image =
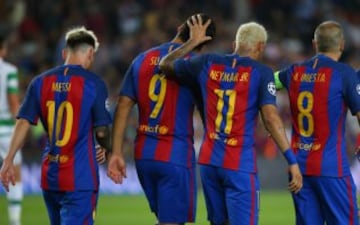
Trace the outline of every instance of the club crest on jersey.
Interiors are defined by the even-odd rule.
[[[357,92],[360,96],[360,84],[357,84],[356,89]]]
[[[267,88],[270,94],[275,96],[276,94],[276,88],[274,82],[269,82],[267,86]]]

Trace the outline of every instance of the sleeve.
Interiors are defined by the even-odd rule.
[[[174,68],[176,76],[180,79],[185,79],[189,81],[194,82],[198,79],[198,76],[201,72],[202,68],[206,61],[208,57],[207,55],[203,55],[199,56],[196,56],[189,59],[177,59],[174,63]]]
[[[259,106],[261,106],[267,104],[271,104],[276,105],[276,89],[274,80],[274,76],[273,71],[269,68],[264,68],[260,71],[261,75],[259,93]]]
[[[18,74],[16,68],[15,70],[9,73],[8,72],[7,79],[7,93],[14,94],[20,93],[19,92],[19,87]]]
[[[28,87],[23,101],[20,107],[18,114],[16,118],[18,119],[20,118],[28,120],[32,125],[36,125],[38,121],[38,118],[40,114],[40,106],[38,100],[37,94],[37,90],[40,90],[40,88],[37,88],[38,79],[33,79]]]
[[[109,125],[111,122],[111,117],[109,112],[106,108],[106,102],[108,97],[108,93],[105,84],[101,79],[100,82],[96,82],[97,86],[96,87],[97,91],[96,98],[94,104],[92,108],[92,114],[94,122],[94,127],[103,126]]]
[[[134,85],[135,84],[134,80],[134,76],[135,66],[134,62],[133,62],[128,69],[125,74],[125,76],[120,89],[119,95],[126,96],[127,96],[135,101],[136,101],[137,97],[136,96],[136,89]]]
[[[352,68],[350,68],[343,74],[344,84],[344,89],[343,87],[345,101],[350,110],[353,115],[360,111],[360,71],[356,73],[355,72]]]

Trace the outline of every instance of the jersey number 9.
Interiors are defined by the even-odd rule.
[[[154,119],[158,117],[159,114],[163,105],[165,98],[167,83],[167,81],[164,76],[163,76],[159,74],[155,74],[151,79],[149,84],[149,88],[148,93],[149,97],[155,104],[151,112],[150,117]],[[159,85],[159,89],[158,91],[156,90]]]

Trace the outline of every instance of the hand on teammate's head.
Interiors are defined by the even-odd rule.
[[[215,38],[216,34],[216,28],[215,24],[214,19],[207,15],[203,13],[198,13],[200,14],[195,14],[191,16],[178,28],[179,32],[179,38],[184,42],[186,42],[190,37],[190,28],[187,22],[193,17],[201,18],[202,24],[200,25],[203,25],[208,21],[210,20],[210,24],[207,26],[206,31],[206,36],[210,37],[212,38],[202,43],[199,46],[198,45],[196,50],[201,50],[201,48]]]

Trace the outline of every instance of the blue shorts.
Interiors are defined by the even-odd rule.
[[[98,196],[98,191],[76,191],[72,192],[56,191],[43,191],[43,195],[47,209],[51,225],[90,225],[94,224],[95,214]]]
[[[168,163],[149,160],[136,160],[136,166],[139,179],[148,201],[152,212],[156,215],[159,222],[162,223],[180,223],[193,222],[195,221],[196,199],[196,179],[195,168],[188,168]]]
[[[254,225],[258,224],[259,206],[259,184],[257,174],[241,172],[222,168],[204,165],[200,165],[200,171],[208,215],[208,219],[212,224],[217,225],[226,223],[240,225]]]
[[[331,225],[350,225],[348,224],[358,225],[356,194],[356,189],[352,177],[348,176],[340,178],[334,177],[323,177],[303,176],[303,187],[298,194],[293,194],[294,204],[295,202],[296,218],[296,225],[303,225],[324,224]]]

